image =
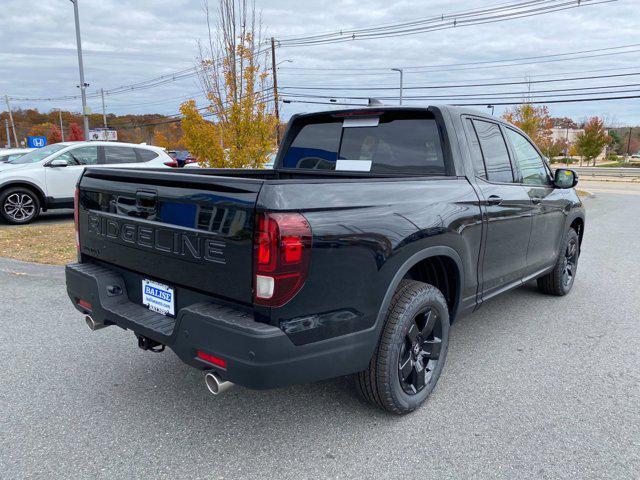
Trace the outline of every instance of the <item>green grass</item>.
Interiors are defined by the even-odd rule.
[[[633,161],[628,163],[620,162],[615,162],[602,165],[597,165],[598,167],[605,168],[619,167],[628,168],[640,168],[640,161]]]

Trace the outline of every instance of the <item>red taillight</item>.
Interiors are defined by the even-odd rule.
[[[79,188],[76,188],[74,196],[74,219],[76,239],[76,245],[78,252],[80,248],[79,235]]]
[[[284,305],[299,291],[306,279],[309,267],[312,235],[310,226],[306,219],[299,213],[261,213],[256,216],[255,245],[255,262],[254,299],[255,303],[266,306],[277,307]]]
[[[176,168],[180,167],[177,161],[173,160],[174,161],[168,161],[164,162],[165,165],[169,167]]]
[[[197,351],[197,357],[207,362],[222,368],[226,369],[227,365],[226,360],[216,356],[207,353],[202,351]]]

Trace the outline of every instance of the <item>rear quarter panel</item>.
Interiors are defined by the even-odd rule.
[[[283,327],[296,344],[303,344],[366,329],[374,329],[384,299],[397,273],[410,257],[426,248],[447,246],[456,251],[463,265],[460,307],[466,308],[475,306],[478,257],[481,239],[481,221],[477,195],[466,179],[453,177],[423,179],[401,179],[370,181],[283,183],[268,183],[263,186],[258,199],[258,209],[302,212],[310,223],[313,234],[311,265],[307,281],[299,293],[283,307],[271,310],[271,323]]]

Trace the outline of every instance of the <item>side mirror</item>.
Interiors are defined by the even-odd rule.
[[[66,160],[62,159],[58,158],[60,159],[55,159],[51,161],[48,165],[48,166],[53,167],[66,167],[68,166],[68,162]]]
[[[554,179],[554,187],[564,189],[572,188],[576,186],[578,182],[578,177],[575,171],[568,169],[556,169]]]

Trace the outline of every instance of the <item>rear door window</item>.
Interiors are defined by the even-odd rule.
[[[133,147],[113,146],[104,146],[105,154],[105,164],[119,164],[138,163],[138,159],[135,151]]]
[[[283,161],[283,168],[335,170],[340,171],[359,171],[386,174],[427,175],[445,175],[444,155],[438,127],[435,120],[423,112],[387,112],[377,117],[363,117],[335,118],[328,122],[309,123],[301,128],[288,149]]]
[[[485,165],[488,180],[492,182],[503,183],[514,183],[514,178],[506,143],[498,124],[480,120],[472,120],[478,137]]]

